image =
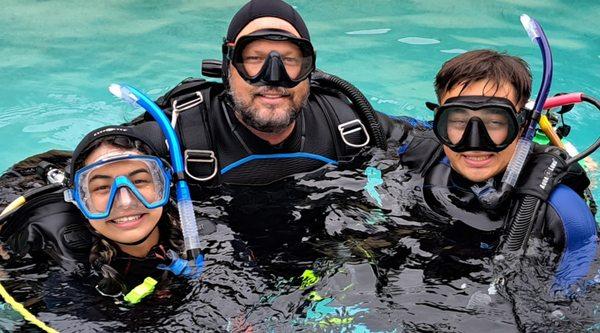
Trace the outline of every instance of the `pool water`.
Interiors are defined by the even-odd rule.
[[[565,331],[600,330],[600,292],[593,282],[600,264],[594,260],[588,286],[573,300],[552,297],[547,291],[553,276],[552,254],[540,250],[537,256],[516,264],[524,273],[497,287],[497,294],[488,292],[503,266],[493,263],[492,252],[480,241],[457,247],[441,228],[416,212],[402,209],[412,194],[404,184],[411,181],[395,168],[394,156],[382,152],[368,164],[384,170],[383,207],[379,207],[363,190],[365,179],[361,171],[329,170],[296,178],[283,188],[249,192],[210,195],[197,205],[206,217],[219,221],[217,232],[203,239],[208,265],[201,285],[183,285],[175,289],[171,298],[131,309],[113,306],[69,282],[56,270],[26,264],[6,268],[7,287],[18,300],[28,300],[38,317],[63,331],[92,330],[142,331],[167,330],[292,331],[296,330],[363,331]],[[186,77],[199,76],[201,59],[220,59],[220,46],[230,18],[244,1],[182,1],[167,4],[162,1],[112,1],[77,3],[69,1],[7,1],[0,13],[0,87],[1,171],[25,157],[51,149],[73,149],[86,132],[104,125],[124,122],[139,114],[111,96],[106,88],[113,82],[129,83],[157,97]],[[433,118],[423,102],[435,99],[432,80],[443,62],[466,50],[490,48],[521,56],[531,65],[536,88],[542,75],[539,49],[528,39],[518,20],[523,12],[541,21],[553,49],[555,69],[552,93],[578,91],[600,97],[600,33],[595,22],[600,6],[596,1],[525,1],[358,1],[291,1],[305,19],[318,55],[317,67],[344,78],[359,87],[378,110],[394,115],[406,115],[422,119]],[[600,112],[583,104],[564,116],[573,129],[569,140],[582,150],[599,135]],[[0,328],[20,327],[23,321],[0,313]],[[590,176],[597,184],[600,180],[600,170],[591,168]],[[600,199],[600,185],[592,189]],[[176,299],[179,294],[186,295],[185,302]],[[310,282],[300,276],[317,276]],[[591,158],[600,162],[598,151]]]
[[[4,9],[0,15],[1,42],[0,83],[3,88],[0,92],[0,148],[4,152],[0,165],[0,171],[28,156],[51,148],[72,149],[85,133],[102,125],[119,123],[134,116],[137,111],[130,110],[108,93],[107,86],[113,82],[125,82],[145,90],[155,98],[187,76],[200,76],[201,59],[220,58],[220,46],[230,18],[243,1],[183,1],[168,5],[158,1],[110,1],[81,5],[60,1],[7,1],[3,2]],[[354,1],[295,1],[291,3],[305,16],[318,56],[318,67],[346,79],[360,88],[378,109],[390,114],[432,119],[431,111],[423,107],[423,102],[436,99],[431,82],[442,63],[464,50],[491,48],[523,57],[531,66],[536,88],[541,76],[541,60],[538,48],[530,42],[519,22],[519,14],[527,13],[541,22],[551,42],[555,63],[552,93],[581,91],[592,96],[600,96],[600,34],[594,24],[600,4],[594,1],[580,1],[576,7],[570,1],[454,1],[441,4],[435,1]],[[568,138],[579,148],[584,148],[597,137],[600,111],[582,105],[566,116],[574,131]],[[592,156],[600,162],[600,152]],[[598,180],[598,170],[592,174]]]

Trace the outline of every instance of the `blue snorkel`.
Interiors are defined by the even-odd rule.
[[[553,66],[551,50],[546,36],[538,22],[524,14],[521,17],[521,21],[528,34],[534,43],[538,44],[542,53],[543,65],[544,65],[542,82],[535,103],[533,113],[521,138],[518,143],[514,154],[502,179],[502,192],[499,198],[511,192],[517,181],[528,156],[532,148],[533,140],[540,117],[551,86]],[[525,195],[519,203],[513,220],[508,231],[508,235],[505,242],[504,248],[509,251],[525,250],[530,233],[535,219],[542,203],[542,200],[532,195]]]
[[[543,75],[542,82],[535,103],[534,109],[527,123],[525,124],[526,128],[518,142],[516,149],[510,162],[503,176],[501,183],[501,189],[498,191],[490,184],[481,188],[473,185],[473,190],[477,195],[480,202],[483,206],[489,209],[494,209],[507,198],[514,188],[523,167],[532,148],[533,139],[542,111],[545,102],[548,96],[552,80],[553,64],[551,50],[546,36],[540,24],[534,19],[523,13],[520,18],[523,26],[534,43],[537,43],[541,50],[543,62]]]
[[[179,141],[174,129],[171,126],[169,120],[162,110],[149,98],[143,93],[133,87],[126,85],[110,84],[109,91],[115,96],[130,104],[139,106],[146,110],[157,122],[166,138],[168,145],[173,169],[175,174],[177,206],[184,238],[185,247],[188,259],[193,260],[197,264],[201,262],[202,255],[200,249],[200,238],[197,225],[188,185],[184,177],[184,162]]]
[[[516,150],[503,177],[502,182],[514,187],[519,176],[522,168],[531,149],[534,135],[535,136],[537,125],[541,116],[542,110],[549,93],[552,80],[553,68],[553,64],[551,50],[546,36],[542,28],[536,20],[531,18],[527,15],[523,14],[520,19],[523,26],[534,43],[538,44],[542,53],[543,65],[543,76],[540,88],[535,103],[534,109],[527,128],[517,145]]]

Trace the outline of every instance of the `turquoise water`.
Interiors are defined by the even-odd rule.
[[[110,1],[96,2],[4,0],[0,18],[0,128],[2,155],[0,171],[28,156],[51,149],[72,149],[85,133],[99,126],[123,122],[139,114],[112,97],[106,89],[111,82],[126,82],[146,90],[155,98],[184,78],[199,75],[201,59],[220,57],[220,44],[231,15],[245,1],[179,1],[165,5],[165,1]],[[431,81],[442,63],[464,50],[491,48],[521,56],[531,64],[536,84],[541,74],[539,50],[530,42],[517,19],[524,12],[540,20],[553,45],[555,64],[553,92],[578,91],[600,97],[600,34],[596,24],[600,6],[596,1],[578,1],[576,8],[571,1],[413,1],[291,1],[305,17],[318,53],[318,67],[344,78],[360,87],[376,108],[390,114],[430,119],[432,114],[422,104],[435,98]],[[441,262],[431,261],[428,277],[420,271],[436,253],[437,230],[410,234],[410,223],[394,225],[394,232],[380,232],[393,239],[388,243],[375,238],[365,245],[385,247],[379,269],[389,280],[384,287],[368,274],[354,296],[367,301],[365,307],[373,308],[371,321],[396,328],[401,320],[427,323],[438,320],[453,327],[517,328],[511,318],[513,307],[502,299],[477,316],[454,304],[466,304],[474,290],[488,290],[490,271],[479,272],[490,264],[485,259],[448,261],[468,273],[458,279],[434,274]],[[302,314],[305,297],[296,285],[284,290],[267,277],[240,274],[241,268],[225,275],[233,250],[213,241],[212,265],[207,266],[203,288],[187,299],[199,301],[181,305],[195,322],[209,317],[207,326],[223,328],[218,318],[229,318],[239,309],[251,323],[272,317],[286,323],[295,312]],[[340,228],[337,214],[355,219],[341,221],[359,229],[350,222],[368,220],[385,220],[384,213],[363,212],[360,205],[345,207],[345,202],[362,202],[359,190],[365,183],[342,173],[331,181],[341,188],[339,198],[327,183],[318,186],[307,179],[294,189],[312,201],[292,210],[273,193],[269,202],[273,211],[302,217],[302,222],[322,220],[314,206],[328,207],[326,228]],[[550,331],[555,308],[565,311],[572,326],[584,330],[600,320],[596,310],[597,288],[579,303],[558,304],[528,275],[513,288],[523,291],[515,297],[516,320],[530,321]],[[258,225],[248,225],[240,234],[259,233],[257,244],[251,244],[258,258],[291,276],[299,276],[306,265],[291,265],[290,253],[312,246],[334,259],[358,257],[346,243],[330,245],[318,234],[299,250],[284,252],[262,236],[264,230],[280,235],[285,228],[301,235],[304,227],[300,222],[282,226],[267,224],[275,219],[268,215]],[[575,129],[569,139],[581,148],[597,138],[600,112],[582,105],[567,115],[567,121]],[[44,282],[45,276],[29,274],[32,266],[10,275],[20,301],[31,295],[31,278]],[[64,308],[40,313],[43,320],[70,327],[73,332],[78,324],[69,314],[81,309]],[[131,311],[111,315],[98,330],[114,325],[111,319],[147,318],[146,327],[156,327],[153,314]],[[226,219],[221,207],[231,206],[230,197],[207,203],[209,214]],[[314,265],[323,272],[320,288],[327,291],[334,275],[326,264]],[[401,187],[393,181],[402,178],[398,170],[385,175],[390,194]],[[404,220],[401,204],[384,202],[394,220]],[[264,306],[256,298],[272,294],[276,299]],[[160,318],[158,325],[176,325],[182,317],[173,315],[175,323]],[[412,331],[435,331],[442,326],[418,326]],[[84,310],[96,300],[82,296]],[[163,305],[157,309],[181,312],[181,308]],[[252,285],[254,276],[269,283]],[[73,292],[67,288],[52,288],[56,293]],[[600,179],[599,171],[591,171],[597,183]],[[336,310],[326,301],[320,305]],[[346,307],[351,312],[365,309]],[[595,187],[596,198],[600,198],[600,190]],[[600,162],[600,152],[592,156]],[[389,244],[400,245],[390,251]],[[230,235],[220,230],[217,236]],[[363,263],[343,268],[362,267]],[[303,262],[313,262],[299,255]]]
[[[180,1],[166,5],[161,1],[104,1],[95,3],[63,1],[10,1],[3,1],[4,10],[0,14],[0,60],[0,98],[1,170],[26,157],[52,148],[72,149],[85,133],[94,128],[132,118],[136,113],[114,99],[105,89],[112,82],[126,82],[144,89],[155,97],[184,78],[200,75],[200,61],[205,58],[220,58],[220,44],[230,18],[243,1]],[[437,1],[295,1],[291,2],[305,17],[318,53],[318,67],[351,81],[364,91],[377,109],[392,114],[431,119],[431,113],[422,106],[425,101],[434,99],[432,80],[442,63],[464,50],[491,48],[521,56],[531,64],[536,84],[539,83],[541,62],[538,49],[528,39],[519,22],[519,14],[527,13],[542,22],[553,48],[555,63],[555,78],[552,91],[582,91],[593,96],[600,96],[600,35],[595,19],[600,7],[596,1],[579,1],[576,7],[569,1],[455,1],[441,3]],[[579,107],[568,116],[568,122],[576,129],[569,139],[581,148],[594,139],[600,119],[600,112],[588,107]],[[600,154],[596,153],[593,158],[600,161]],[[597,182],[599,176],[596,170],[593,175]],[[594,193],[600,197],[597,186]]]
[[[219,46],[230,17],[243,1],[227,1],[180,2],[167,7],[160,1],[116,1],[77,5],[67,1],[27,2],[7,1],[0,17],[2,36],[0,90],[0,148],[4,152],[0,165],[0,171],[25,157],[50,149],[72,149],[85,133],[102,125],[119,123],[137,114],[112,97],[105,88],[112,82],[126,82],[144,89],[156,97],[185,77],[199,75],[200,61],[205,58],[219,58]],[[423,107],[423,101],[435,99],[431,82],[441,64],[464,50],[490,48],[521,56],[531,64],[535,83],[539,82],[541,62],[538,49],[529,41],[517,18],[523,11],[538,19],[543,25],[553,47],[555,66],[553,92],[578,91],[600,97],[600,35],[593,19],[600,10],[600,5],[591,0],[574,7],[567,1],[501,1],[495,2],[459,1],[443,4],[432,1],[405,2],[387,1],[357,1],[295,1],[291,2],[305,17],[318,53],[318,67],[351,81],[364,91],[376,108],[390,114],[411,116],[424,119],[431,118],[431,112]],[[600,112],[582,105],[566,117],[575,130],[569,139],[582,149],[597,136]],[[593,179],[598,180],[598,171],[592,171]],[[595,153],[592,158],[600,161],[600,153]],[[597,185],[594,192],[600,197]]]

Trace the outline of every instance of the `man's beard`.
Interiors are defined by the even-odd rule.
[[[283,87],[261,86],[254,92],[249,101],[240,98],[231,90],[229,92],[233,100],[235,113],[239,115],[244,123],[254,129],[266,133],[280,133],[287,129],[298,117],[306,103],[307,99],[307,95],[299,101],[294,100],[293,95],[290,95],[289,91]],[[291,104],[283,106],[263,105],[259,108],[266,109],[271,112],[276,112],[277,108],[283,108],[283,112],[279,112],[282,116],[276,118],[260,116],[261,110],[252,104],[258,93],[265,93],[267,92],[280,94],[283,96],[291,96]]]

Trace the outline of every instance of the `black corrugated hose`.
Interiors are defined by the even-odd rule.
[[[536,197],[527,194],[521,201],[513,222],[510,227],[508,237],[505,244],[505,248],[510,251],[516,251],[521,248],[524,249],[532,226],[540,206],[541,200]]]
[[[370,103],[364,95],[352,84],[334,75],[326,73],[320,70],[315,70],[312,75],[312,78],[319,81],[324,81],[329,87],[334,88],[342,92],[358,109],[358,114],[366,124],[366,127],[378,148],[385,149],[387,145],[385,136],[376,115],[375,111]]]

